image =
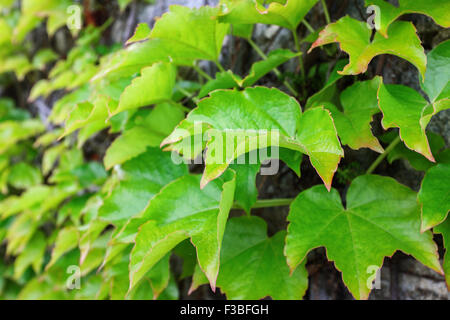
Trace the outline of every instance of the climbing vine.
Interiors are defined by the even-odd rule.
[[[0,86],[7,88],[32,83],[25,102],[2,93],[0,111],[0,299],[178,299],[178,280],[191,277],[190,293],[205,283],[232,299],[302,299],[308,287],[307,254],[316,248],[325,247],[328,258],[342,274],[343,283],[357,300],[369,298],[373,270],[381,268],[384,259],[399,250],[446,277],[450,286],[450,259],[447,253],[441,265],[433,234],[442,234],[447,249],[450,240],[450,157],[442,137],[426,130],[432,116],[450,107],[450,40],[443,41],[426,53],[413,23],[398,18],[407,13],[426,14],[442,27],[450,27],[450,2],[443,0],[400,0],[398,7],[382,0],[366,1],[366,6],[377,6],[374,28],[347,15],[333,22],[325,1],[311,0],[221,0],[218,5],[193,8],[174,5],[151,26],[141,22],[127,43],[108,45],[101,42],[102,35],[110,29],[113,18],[96,24],[77,0],[0,0]],[[255,181],[258,175],[277,175],[280,160],[301,179],[301,163],[312,166],[322,183],[302,191],[295,198],[259,199]],[[417,70],[421,91],[403,85],[387,83],[380,75],[369,77],[368,66],[376,56],[392,54],[411,63]],[[236,74],[226,64],[222,48],[225,38],[242,38],[259,58],[244,74]],[[405,158],[415,170],[426,172],[418,193],[389,177],[376,174],[381,162],[391,163]],[[267,52],[258,47],[253,38],[255,24],[275,25],[292,32],[292,49],[280,48]],[[44,28],[50,40],[60,28],[68,29],[74,45],[66,55],[47,45],[31,50],[32,33]],[[268,237],[266,221],[254,214],[258,208],[289,206],[288,227]],[[371,165],[359,164],[356,170],[338,167],[348,151],[365,148],[379,154]],[[106,136],[113,140],[101,157],[85,153],[90,141]],[[314,6],[322,7],[324,26],[315,31],[305,17]],[[310,68],[304,61],[314,51],[321,51],[324,61]],[[183,260],[181,275],[174,273],[169,262],[174,255]],[[286,62],[296,64],[296,74],[289,74],[281,69]],[[336,171],[339,182],[349,188],[343,195],[336,188]],[[268,76],[276,80],[273,87],[261,85]],[[131,1],[118,1],[119,10],[125,10]],[[374,126],[381,125],[383,134],[374,134]],[[307,37],[299,38],[299,28],[306,30]],[[79,17],[82,28],[75,28]],[[309,85],[314,80],[321,88]]]

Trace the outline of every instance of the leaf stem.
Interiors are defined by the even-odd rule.
[[[270,199],[258,200],[252,207],[252,209],[263,208],[273,207],[288,206],[294,201],[294,198],[281,198],[277,199]],[[242,209],[239,205],[235,204],[234,203],[233,208],[234,209]]]
[[[223,66],[222,66],[218,60],[216,61],[214,61],[216,65],[221,72],[225,72],[225,70]]]
[[[302,84],[301,89],[302,87],[302,93],[305,98],[306,98],[306,93],[304,85],[305,80],[306,82],[306,77],[304,67],[302,56],[302,54],[300,44],[298,38],[297,32],[296,30],[292,30],[292,32],[296,49],[299,54],[300,52],[300,55],[298,57],[300,70],[302,78]]]
[[[198,73],[206,79],[210,81],[214,79],[210,76],[204,71],[199,67],[195,65],[193,65],[194,70],[198,71],[196,72]]]
[[[321,1],[323,8],[327,24],[330,24],[331,22],[330,16],[329,14],[325,0],[321,0]]]
[[[256,43],[249,38],[247,40],[252,47],[258,54],[262,59],[267,60],[267,57],[263,51],[258,47]],[[298,93],[291,85],[287,80],[284,80],[283,83],[294,96],[298,96]],[[273,71],[279,79],[280,77],[281,79],[282,75],[281,72],[276,68],[274,68]]]
[[[315,31],[313,27],[304,19],[302,22],[308,30],[312,33],[316,32]]]
[[[172,100],[167,101],[174,106],[178,108],[183,111],[183,112],[188,113],[192,110]]]
[[[184,95],[188,98],[192,100],[193,102],[197,104],[199,100],[196,97],[195,99],[195,94],[192,94],[184,89],[184,88],[177,86],[177,89]],[[190,111],[189,108],[188,110]]]
[[[392,141],[382,154],[380,154],[377,158],[372,164],[366,172],[366,174],[371,174],[377,167],[388,154],[395,148],[397,144],[399,144],[401,140],[399,136]]]

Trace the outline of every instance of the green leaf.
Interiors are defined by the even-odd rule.
[[[165,43],[169,44],[180,50],[184,51],[189,55],[197,55],[197,59],[217,61],[219,57],[224,37],[227,33],[229,28],[228,24],[219,23],[215,17],[218,13],[218,9],[206,6],[191,9],[186,7],[175,5],[171,5],[169,11],[162,16],[155,24],[149,38],[158,39]]]
[[[249,214],[251,208],[257,200],[258,192],[255,181],[256,180],[256,176],[260,169],[261,164],[233,164],[229,167],[236,172],[236,186],[234,198],[236,203],[241,207]]]
[[[277,49],[272,51],[267,55],[267,59],[262,60],[257,62],[253,64],[249,73],[243,80],[236,82],[242,87],[246,87],[251,86],[257,82],[261,78],[275,68],[286,62],[291,59],[300,55],[300,53],[295,53],[289,50],[285,49]]]
[[[124,131],[122,135],[115,140],[107,150],[104,159],[104,163],[107,170],[118,164],[121,164],[130,159],[144,152],[149,147],[155,147],[159,146],[163,139],[169,135],[177,124],[184,118],[184,113],[179,109],[168,103],[157,104],[151,113],[130,129]]]
[[[417,92],[413,89],[402,85],[384,85],[381,81],[378,95],[379,107],[383,114],[382,124],[385,129],[396,127],[400,128],[400,137],[408,148],[422,154],[428,159],[433,162],[435,161],[430,149],[425,130],[432,116],[441,110],[437,104],[431,105]],[[449,104],[446,108],[450,108]],[[445,106],[440,107],[445,108]]]
[[[51,260],[46,267],[46,271],[47,270],[56,263],[61,256],[73,249],[77,247],[79,238],[79,233],[76,227],[68,227],[59,231],[55,242],[55,246],[52,252]]]
[[[176,75],[176,69],[172,64],[164,63],[157,63],[149,67],[142,69],[140,77],[134,79],[131,84],[127,87],[121,95],[118,107],[112,111],[113,115],[129,109],[137,108],[170,100],[172,96],[173,89],[175,85]]]
[[[376,34],[372,42],[370,42],[371,34],[371,30],[367,28],[366,23],[354,19],[348,16],[346,16],[338,21],[329,25],[321,32],[319,37],[310,48],[309,52],[319,46],[325,45],[330,43],[339,42],[342,50],[349,54],[350,62],[339,73],[345,75],[353,75],[362,73],[366,71],[369,63],[376,56],[382,54],[391,54],[396,55],[410,62],[417,67],[423,77],[425,76],[426,66],[426,56],[420,42],[413,24],[409,22],[398,21],[392,24],[389,30],[389,38],[385,38],[380,34]]]
[[[445,273],[445,277],[447,285],[447,288],[450,288],[450,219],[446,219],[445,221],[434,229],[435,232],[443,234],[442,235],[444,240],[445,254],[444,258],[443,267]]]
[[[240,37],[246,39],[250,39],[253,33],[254,25],[252,24],[233,24],[232,27],[232,32],[233,36]]]
[[[364,299],[368,298],[371,288],[372,267],[380,268],[383,262],[384,257],[391,256],[398,250],[411,255],[427,266],[438,272],[442,272],[437,253],[437,245],[433,242],[431,232],[420,233],[420,214],[416,199],[416,193],[391,178],[371,175],[357,177],[353,182],[347,192],[346,207],[342,205],[339,193],[334,189],[329,193],[321,186],[317,186],[300,193],[292,204],[288,218],[289,223],[285,252],[289,266],[293,269],[304,260],[308,252],[315,248],[322,246],[326,247],[328,259],[334,261],[336,268],[342,272],[344,282],[355,298]]]
[[[228,89],[236,87],[248,87],[254,84],[268,73],[280,65],[299,55],[299,53],[293,53],[292,51],[285,49],[277,49],[269,53],[266,59],[257,62],[253,64],[249,73],[243,80],[238,76],[234,74],[229,70],[225,72],[216,73],[216,78],[207,82],[202,88],[198,95],[198,98],[202,98],[212,91],[219,89]]]
[[[102,220],[119,224],[140,213],[145,207],[152,197],[156,195],[165,185],[187,173],[187,168],[184,164],[178,165],[174,164],[169,153],[162,152],[159,148],[148,148],[146,152],[124,163],[119,170],[121,178],[119,185],[115,188],[109,196],[104,199],[104,203],[99,212],[99,216]]]
[[[347,64],[347,60],[339,60],[334,66],[323,88],[308,98],[305,109],[308,109],[313,107],[322,106],[326,103],[332,103],[338,106],[339,100],[339,94],[338,96],[339,91],[336,85],[337,81],[344,76],[338,73],[338,69],[342,68]]]
[[[262,1],[258,0],[223,0],[221,3],[222,11],[220,17],[220,21],[236,24],[254,24],[258,23],[269,24],[273,24],[293,30],[295,30],[309,11],[319,0],[288,0],[283,3],[280,1],[271,1],[267,8],[264,6]]]
[[[131,254],[130,267],[130,288],[134,287],[151,268],[164,256],[179,243],[187,238],[191,238],[191,242],[196,246],[199,264],[214,290],[219,269],[219,260],[222,240],[229,211],[232,207],[235,188],[235,177],[225,181],[216,180],[203,189],[199,189],[200,177],[188,175],[177,180],[165,187],[149,204],[145,211],[141,214],[140,220],[147,222],[141,226],[135,240],[136,244]]]
[[[129,4],[130,2],[131,4],[132,0],[118,0],[118,3],[121,11],[123,11]]]
[[[346,144],[351,148],[356,150],[362,148],[369,148],[377,152],[382,153],[383,149],[377,138],[373,136],[370,125],[373,115],[379,112],[377,94],[381,78],[377,77],[369,81],[357,82],[353,85],[342,92],[340,99],[343,107],[343,113],[332,105],[326,104],[325,107],[330,110],[339,136],[342,144]]]
[[[220,72],[216,73],[216,77],[214,79],[210,80],[204,85],[202,87],[198,94],[198,98],[202,98],[206,96],[211,92],[215,90],[222,89],[227,89],[234,88],[238,86],[237,81],[241,80],[239,76],[233,74],[231,70]]]
[[[223,241],[223,246],[221,254],[221,267],[217,281],[217,285],[229,300],[257,300],[269,296],[274,299],[287,300],[301,300],[306,291],[308,283],[308,275],[304,265],[297,269],[291,274],[283,253],[285,231],[280,231],[272,237],[267,238],[267,225],[263,219],[256,217],[233,218],[228,221]],[[190,293],[200,285],[206,283],[205,278],[197,267],[190,290]]]
[[[147,23],[139,23],[137,27],[136,28],[135,32],[131,38],[127,40],[126,44],[130,44],[132,43],[141,41],[146,40],[150,37],[150,34],[151,30]]]
[[[39,120],[35,119],[31,119],[20,122],[10,121],[0,122],[0,155],[8,149],[14,146],[19,141],[27,139],[36,135],[44,131],[45,129],[44,125]]]
[[[76,105],[70,113],[65,123],[65,129],[63,134],[58,138],[60,139],[83,127],[87,126],[86,125],[99,122],[106,125],[107,120],[109,115],[109,110],[115,107],[116,103],[115,102],[104,97],[98,97],[93,103],[87,102],[83,102]]]
[[[164,14],[155,24],[148,41],[133,44],[103,60],[100,71],[93,79],[99,79],[108,76],[109,78],[131,76],[145,67],[150,66],[157,62],[163,62],[191,66],[196,59],[217,61],[221,50],[223,40],[228,31],[228,24],[219,23],[214,17],[218,14],[218,9],[205,6],[198,9],[190,9],[182,6],[172,5],[169,12]]]
[[[44,255],[47,244],[44,237],[43,233],[38,231],[35,234],[24,250],[16,259],[14,263],[14,278],[19,280],[29,266],[32,266],[35,273],[38,274],[40,273],[42,264],[44,260]]]
[[[448,1],[444,0],[436,0],[432,1],[420,0],[399,0],[397,6],[382,0],[365,0],[366,6],[371,5],[375,5],[379,7],[379,16],[376,16],[375,21],[375,27],[384,37],[388,38],[388,29],[392,22],[393,22],[402,15],[410,13],[421,13],[430,16],[438,24],[446,28],[450,28],[450,20],[446,12],[450,12],[450,5]]]
[[[423,155],[413,151],[409,149],[403,144],[397,144],[394,149],[389,152],[387,156],[387,159],[390,164],[399,159],[403,159],[407,160],[412,167],[416,170],[421,171],[426,171],[430,168],[436,164],[427,159]],[[433,155],[435,155],[437,162],[442,161],[445,154],[445,150],[441,151],[445,145],[444,139],[439,135],[435,134],[431,131],[427,131],[426,133],[430,146],[431,151]],[[398,131],[391,131],[381,137],[382,141],[389,144],[398,136]]]
[[[46,64],[55,60],[59,57],[58,56],[53,50],[49,49],[42,49],[37,52],[33,58],[32,63],[33,66],[37,69],[43,70],[45,68]]]
[[[450,195],[448,186],[448,182],[450,178],[450,164],[439,164],[428,170],[422,182],[421,188],[418,197],[418,201],[422,208],[422,221],[421,230],[424,231],[429,229],[439,224],[445,220],[450,209]]]
[[[12,166],[8,179],[9,184],[17,189],[27,189],[34,186],[38,185],[42,183],[42,176],[39,169],[28,164],[23,162],[21,162]]]
[[[50,194],[50,187],[46,186],[36,186],[30,188],[23,193],[20,197],[16,196],[11,196],[5,199],[0,202],[0,212],[2,212],[2,218],[4,219],[8,217],[16,214],[26,209],[29,209],[38,204],[44,201]]]
[[[439,100],[444,99],[448,100],[450,97],[450,71],[448,67],[450,63],[450,40],[444,41],[427,54],[427,70],[425,76],[425,81],[421,83],[423,89],[430,99],[431,103],[437,103]]]
[[[336,135],[336,131],[329,112],[321,108],[317,108],[306,111],[302,116],[300,107],[296,100],[276,89],[270,89],[262,87],[248,88],[243,91],[229,90],[220,90],[212,92],[209,97],[200,101],[197,108],[190,112],[186,120],[182,121],[170,136],[163,141],[162,145],[171,144],[173,150],[177,150],[176,144],[182,143],[193,140],[195,145],[196,138],[191,139],[202,126],[212,128],[205,133],[207,137],[206,167],[202,179],[201,187],[205,186],[208,182],[220,176],[233,161],[243,154],[256,150],[271,147],[281,147],[297,151],[308,155],[312,164],[326,185],[330,188],[332,178],[343,153]],[[196,144],[197,149],[204,147],[200,136],[200,142]],[[183,154],[192,154],[189,150],[184,150]],[[191,142],[185,144],[190,148]]]
[[[88,100],[91,92],[89,86],[83,86],[59,99],[54,105],[51,113],[49,117],[49,120],[56,124],[61,124],[66,119],[77,104],[84,102]],[[29,100],[33,100],[32,95],[34,99],[33,91],[40,82],[33,87]]]

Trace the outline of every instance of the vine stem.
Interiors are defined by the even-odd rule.
[[[258,200],[252,207],[252,209],[263,208],[273,207],[288,206],[294,201],[294,198],[278,198],[280,199],[276,199]],[[235,204],[234,203],[233,208],[234,209],[242,209],[239,205]]]
[[[304,18],[302,22],[308,30],[312,33],[316,32],[315,31],[313,27],[312,27]]]
[[[222,66],[218,60],[216,61],[215,62],[215,63],[218,68],[221,72],[225,72],[225,70],[223,66]]]
[[[190,93],[183,88],[179,87],[176,88],[181,92],[181,93],[187,97],[187,98],[192,99],[193,102],[197,104],[199,101],[198,99],[194,97],[194,95]],[[188,113],[191,110],[189,109],[185,108],[188,110],[189,110]]]
[[[397,144],[399,144],[401,140],[399,136],[392,141],[382,154],[380,154],[377,158],[372,164],[366,172],[366,174],[371,174],[389,153],[395,148]]]
[[[210,81],[213,80],[211,76],[210,76],[199,67],[195,65],[193,65],[194,70],[198,71],[196,72],[198,73],[206,79]]]
[[[295,30],[291,30],[293,35],[295,46],[298,53],[300,53],[300,55],[298,56],[300,71],[304,82],[306,82],[306,76],[303,63],[302,54],[299,41],[298,38],[297,31]],[[303,82],[302,86],[302,92],[304,97],[306,98],[306,94],[304,84]]]
[[[321,0],[321,1],[323,8],[327,24],[330,24],[331,22],[330,16],[329,14],[325,0]]]
[[[262,59],[267,60],[267,57],[263,51],[258,47],[256,43],[249,38],[247,40],[252,47]],[[294,96],[298,96],[298,93],[291,85],[287,80],[284,80],[283,83]],[[276,68],[274,68],[273,71],[276,75],[277,77],[281,78],[282,76],[281,72]]]

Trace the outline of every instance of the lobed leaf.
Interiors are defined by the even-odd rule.
[[[310,53],[314,48],[331,43],[338,42],[342,50],[349,54],[349,64],[344,67],[344,69],[338,73],[345,75],[353,75],[365,72],[370,62],[375,56],[383,54],[391,54],[396,55],[408,61],[417,67],[423,78],[425,76],[426,66],[426,56],[413,24],[409,22],[398,21],[392,24],[389,30],[389,38],[385,38],[379,34],[376,34],[372,42],[370,41],[371,35],[371,31],[367,28],[366,23],[356,20],[346,15],[338,21],[327,26],[320,34],[318,39],[314,42],[309,50]]]
[[[421,188],[418,194],[418,201],[422,209],[422,221],[421,230],[425,231],[434,227],[443,222],[447,217],[450,207],[450,194],[448,184],[450,177],[450,164],[439,164],[428,170],[422,182]]]
[[[384,37],[388,38],[388,28],[396,19],[405,14],[412,13],[421,13],[430,16],[438,24],[446,28],[450,28],[450,20],[446,12],[450,12],[450,5],[448,1],[444,0],[435,0],[431,1],[423,0],[399,0],[397,6],[382,0],[365,0],[366,6],[375,5],[379,7],[379,14],[375,20],[375,27]]]
[[[345,283],[355,298],[362,299],[368,298],[372,285],[369,280],[372,273],[369,268],[373,267],[380,268],[383,262],[384,257],[393,255],[395,251],[399,250],[412,255],[418,260],[438,272],[442,272],[438,258],[437,249],[430,232],[421,233],[419,209],[416,202],[416,193],[390,178],[371,175],[357,177],[352,183],[347,194],[346,206],[344,209],[338,192],[334,189],[328,193],[321,185],[311,188],[301,193],[292,204],[288,218],[289,222],[285,251],[288,263],[292,270],[305,259],[308,252],[315,248],[322,246],[326,247],[328,259],[334,261],[337,269],[341,271]]]
[[[308,281],[308,275],[304,265],[297,269],[291,274],[283,253],[285,231],[280,231],[268,239],[267,234],[267,225],[260,217],[247,217],[233,218],[228,221],[224,236],[221,257],[221,267],[217,281],[217,285],[229,300],[257,300],[269,296],[274,299],[291,300],[300,300],[306,292]],[[190,292],[194,290],[200,285],[208,282],[197,267],[194,274]]]
[[[220,90],[212,92],[209,98],[200,101],[197,108],[190,112],[186,120],[182,121],[172,134],[163,141],[162,145],[172,144],[171,150],[177,150],[176,145],[188,139],[187,145],[191,148],[191,139],[199,128],[203,126],[211,128],[206,132],[207,148],[205,161],[206,165],[201,184],[202,187],[212,180],[220,176],[233,161],[243,154],[258,150],[264,150],[270,147],[281,147],[301,152],[308,155],[312,164],[326,185],[330,187],[332,178],[343,153],[339,143],[333,121],[328,111],[318,108],[306,111],[302,116],[300,107],[295,100],[278,90],[261,87],[248,88],[243,91],[229,90]],[[195,155],[204,147],[201,136],[199,141],[194,140]]]
[[[297,0],[275,1],[271,1],[267,8],[265,7],[263,2],[259,0],[221,0],[221,6],[222,10],[219,17],[219,21],[235,24],[254,24],[258,23],[269,24],[273,24],[293,30],[295,30],[310,10],[319,0]]]
[[[404,142],[407,147],[423,155],[428,159],[433,162],[435,161],[431,151],[425,130],[433,115],[439,112],[441,108],[450,108],[450,103],[449,106],[433,104],[429,104],[418,92],[411,88],[400,85],[384,85],[381,81],[378,96],[379,107],[383,114],[382,124],[385,129],[396,127],[400,128],[400,137]]]
[[[167,186],[151,201],[146,209],[138,219],[145,222],[139,229],[131,255],[130,266],[130,289],[134,287],[151,268],[164,256],[179,243],[188,238],[196,246],[198,262],[214,290],[219,269],[219,260],[222,240],[229,211],[232,207],[235,188],[235,177],[225,181],[216,180],[203,189],[199,189],[200,176],[187,175],[175,181]]]

